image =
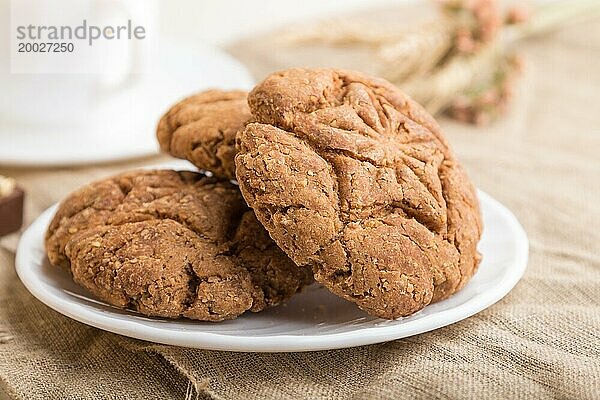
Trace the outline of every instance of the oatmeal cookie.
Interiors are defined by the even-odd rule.
[[[160,120],[157,129],[157,137],[162,151],[179,158],[187,159],[200,169],[212,172],[216,176],[235,180],[235,171],[234,158],[236,153],[235,146],[236,133],[243,128],[251,116],[246,99],[247,93],[243,91],[231,91],[209,90],[187,98],[172,107]]]
[[[297,265],[312,267],[316,280],[338,295],[355,303],[369,314],[389,319],[410,315],[432,302],[446,298],[464,286],[476,271],[480,258],[476,248],[482,229],[482,222],[474,187],[451,150],[438,125],[421,107],[388,82],[354,72],[328,69],[291,69],[270,75],[249,94],[248,102],[255,121],[238,134],[237,177],[243,196],[274,240]]]
[[[199,173],[167,170],[141,170],[126,173],[88,185],[70,195],[60,206],[47,231],[45,244],[50,263],[68,268],[76,282],[97,297],[117,307],[133,309],[147,315],[173,318],[184,317],[201,320],[216,321],[234,318],[248,310],[256,312],[280,303],[312,281],[310,268],[298,268],[275,244],[244,202],[237,187],[225,179],[211,178]]]

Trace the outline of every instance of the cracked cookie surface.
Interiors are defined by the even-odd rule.
[[[90,184],[71,194],[60,206],[47,231],[45,245],[51,264],[68,268],[76,282],[97,297],[117,307],[133,309],[147,315],[174,318],[183,317],[200,320],[215,321],[234,318],[248,310],[256,312],[280,303],[313,281],[310,268],[298,268],[275,244],[244,202],[237,187],[226,180],[208,177],[200,173],[165,170],[140,170],[126,173]]]
[[[421,107],[388,82],[354,72],[328,69],[291,69],[270,75],[249,94],[248,101],[254,120],[238,136],[238,154],[236,158],[236,172],[242,194],[275,241],[298,265],[312,267],[316,279],[337,295],[356,303],[360,308],[375,316],[391,319],[412,314],[432,302],[447,298],[465,285],[477,269],[480,258],[476,246],[481,234],[482,224],[475,190],[442,134],[438,125]]]
[[[251,116],[246,100],[247,93],[243,91],[230,91],[208,90],[184,99],[172,107],[159,121],[157,129],[157,137],[162,151],[176,157],[188,160],[200,169],[212,172],[216,176],[235,180],[235,168],[234,159],[236,152],[235,145],[236,133],[243,128]]]

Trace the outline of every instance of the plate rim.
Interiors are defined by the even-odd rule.
[[[477,192],[480,202],[490,203],[503,218],[515,236],[515,260],[496,285],[496,290],[482,292],[457,306],[446,310],[442,310],[424,319],[409,321],[403,324],[361,328],[357,330],[319,335],[296,335],[276,334],[265,336],[235,336],[219,333],[180,330],[176,332],[162,328],[143,324],[135,320],[121,320],[115,324],[111,313],[101,313],[87,309],[80,304],[68,302],[46,291],[36,289],[35,282],[40,282],[33,270],[25,267],[35,260],[35,253],[24,245],[35,240],[40,231],[45,232],[47,226],[39,227],[47,220],[46,225],[57,208],[58,202],[40,214],[22,235],[18,245],[15,261],[16,271],[20,279],[29,292],[40,301],[57,312],[77,321],[109,332],[156,343],[202,349],[241,352],[300,352],[339,349],[386,342],[427,332],[455,323],[472,316],[493,305],[507,295],[522,277],[527,267],[529,252],[529,242],[525,231],[513,213],[501,203],[478,188]]]

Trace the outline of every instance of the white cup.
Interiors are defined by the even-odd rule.
[[[105,105],[125,97],[117,95],[135,83],[147,66],[154,42],[152,36],[158,12],[156,0],[13,0],[12,19],[10,0],[0,0],[0,69],[0,122],[4,129],[0,130],[0,134],[14,125],[51,125],[56,126],[81,125],[95,118]],[[130,20],[138,26],[142,25],[147,35],[144,40],[98,40],[90,47],[84,42],[75,42],[78,47],[70,54],[35,54],[20,64],[19,68],[38,71],[33,73],[19,73],[11,62],[16,50],[15,7],[26,10],[25,20],[30,20],[37,24],[58,25],[66,24],[74,28],[85,19],[91,24],[102,26],[117,26],[125,24]],[[101,71],[94,71],[92,66],[102,66]],[[56,42],[69,42],[69,40],[59,40]],[[115,109],[113,103],[110,108]]]

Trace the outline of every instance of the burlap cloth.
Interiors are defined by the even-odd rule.
[[[23,399],[178,398],[294,398],[514,398],[518,397],[600,399],[600,79],[600,21],[566,29],[559,33],[529,42],[523,48],[530,64],[509,116],[488,128],[472,128],[442,119],[442,124],[476,184],[512,209],[527,231],[531,243],[530,262],[524,277],[512,292],[495,305],[466,320],[435,331],[392,342],[343,350],[288,354],[256,354],[207,351],[165,346],[125,338],[77,323],[47,308],[27,292],[14,273],[14,239],[3,240],[4,248],[0,249],[0,396]],[[0,174],[14,176],[27,190],[27,221],[34,219],[41,211],[81,184],[118,170],[162,160],[155,158],[108,166],[33,170],[0,169]],[[261,77],[269,70],[290,64],[283,51],[272,53],[270,46],[233,46],[232,50]],[[314,64],[305,57],[294,63]]]

